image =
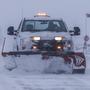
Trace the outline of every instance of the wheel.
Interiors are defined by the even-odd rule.
[[[85,69],[73,69],[72,72],[72,74],[85,74]]]

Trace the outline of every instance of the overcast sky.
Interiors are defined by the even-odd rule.
[[[61,17],[68,23],[69,27],[73,25],[79,25],[84,31],[85,27],[85,14],[90,12],[90,0],[0,0],[0,24],[1,28],[7,28],[7,26],[12,25],[17,25],[21,19],[22,16],[26,17],[30,17],[34,15],[35,14],[40,11],[44,11],[48,13],[50,16],[55,17]],[[23,16],[22,14],[23,11]]]

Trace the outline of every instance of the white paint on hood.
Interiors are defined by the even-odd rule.
[[[26,38],[28,38],[34,36],[40,36],[42,38],[40,39],[47,40],[48,39],[49,40],[53,39],[57,36],[62,36],[68,39],[72,38],[71,37],[68,32],[54,32],[46,31],[48,32],[42,31],[44,32],[31,32],[33,33],[29,32],[22,32],[20,33],[20,37],[21,39]]]

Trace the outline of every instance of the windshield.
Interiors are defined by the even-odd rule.
[[[59,20],[25,20],[23,24],[22,30],[23,32],[26,31],[32,31],[30,32],[39,31],[54,31],[63,32],[67,32],[66,28],[63,21]]]

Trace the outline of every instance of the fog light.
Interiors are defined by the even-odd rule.
[[[57,49],[61,49],[61,46],[57,46]]]
[[[34,46],[31,48],[36,49],[37,49],[37,46]]]

